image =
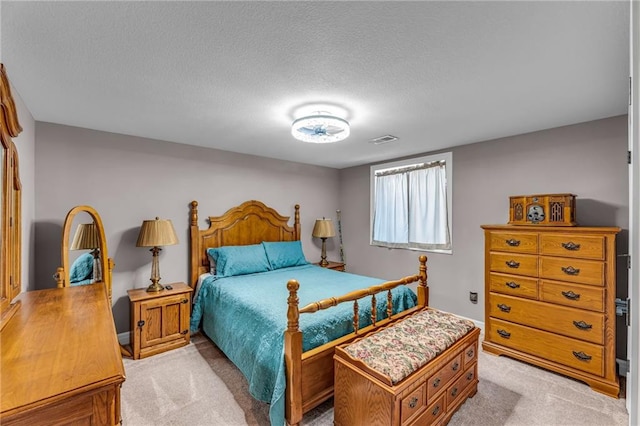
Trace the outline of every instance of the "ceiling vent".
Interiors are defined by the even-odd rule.
[[[369,141],[369,143],[376,145],[384,144],[398,140],[399,138],[395,136],[391,135],[387,135],[376,138],[375,138]]]

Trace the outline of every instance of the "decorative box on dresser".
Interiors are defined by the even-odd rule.
[[[486,328],[483,349],[493,354],[509,356],[583,381],[597,391],[613,397],[619,397],[619,381],[616,371],[615,346],[615,321],[616,269],[615,238],[620,229],[616,227],[566,227],[526,225],[483,225],[485,236],[485,318]]]
[[[185,283],[174,283],[165,285],[165,289],[158,292],[148,292],[145,288],[128,290],[131,307],[131,346],[134,359],[140,359],[186,345],[191,341],[189,332],[192,288]]]

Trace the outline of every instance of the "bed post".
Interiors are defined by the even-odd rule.
[[[299,214],[300,205],[298,204],[295,205],[294,222],[295,236],[295,240],[300,240],[301,238],[300,212]]]
[[[198,202],[194,200],[190,204],[190,257],[191,261],[190,270],[189,285],[195,289],[199,275],[198,270],[199,270],[200,254],[201,253],[200,246],[200,242],[198,224]]]
[[[288,321],[284,339],[285,351],[286,378],[285,407],[285,413],[286,423],[291,426],[298,425],[302,419],[303,415],[302,406],[302,334],[299,328],[299,300],[297,294],[299,287],[299,282],[293,279],[287,282],[287,288],[289,291],[287,317]],[[296,204],[296,216],[298,207]]]
[[[427,283],[427,268],[426,264],[427,260],[427,256],[422,254],[419,258],[420,267],[419,265],[419,279],[420,281],[418,285],[418,305],[422,307],[428,306],[429,300],[429,289]]]

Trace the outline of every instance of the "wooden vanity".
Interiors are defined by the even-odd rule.
[[[21,307],[2,331],[1,364],[1,400],[0,423],[4,426],[19,424],[39,425],[64,424],[120,425],[120,387],[126,378],[110,305],[104,283],[86,285],[25,292],[20,295]]]

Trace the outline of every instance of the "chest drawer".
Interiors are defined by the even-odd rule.
[[[552,332],[598,344],[604,344],[604,315],[599,313],[541,302],[516,298],[497,294],[490,294],[490,316],[530,326]]]
[[[586,342],[568,338],[528,327],[491,318],[489,322],[488,329],[488,335],[490,340],[505,346],[567,366],[596,375],[602,376],[604,371],[604,347]]]
[[[518,253],[536,254],[538,251],[538,235],[535,233],[523,233],[495,232],[491,234],[490,243],[491,247],[490,249],[494,251],[504,251]]]
[[[451,379],[462,369],[462,355],[460,354],[450,361],[446,367],[440,369],[434,374],[427,379],[427,400],[431,401],[434,396],[442,389],[446,387]]]
[[[491,271],[519,275],[537,277],[538,271],[538,257],[534,255],[520,254],[499,253],[491,252],[490,257],[490,263]]]
[[[565,234],[542,234],[540,237],[540,253],[544,255],[568,257],[577,258],[599,260],[604,260],[605,248],[605,238],[602,236],[588,236]]]
[[[604,262],[576,259],[572,259],[540,256],[540,277],[555,280],[586,284],[600,286],[604,286],[605,282],[604,271]]]
[[[425,384],[423,381],[422,384],[406,396],[402,398],[401,407],[401,424],[405,424],[415,415],[426,405],[426,399]]]
[[[592,286],[551,281],[540,280],[540,300],[572,307],[600,312],[605,312],[605,291],[603,287]]]
[[[519,297],[523,297],[531,299],[538,299],[538,280],[535,278],[529,278],[498,273],[490,273],[490,291],[493,292],[507,294]]]

